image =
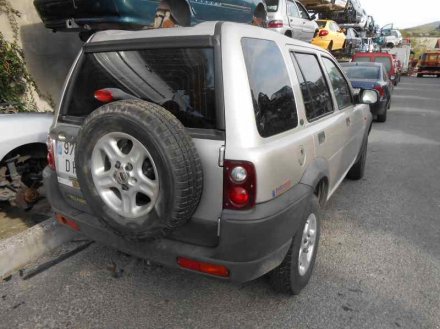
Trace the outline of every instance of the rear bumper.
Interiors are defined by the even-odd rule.
[[[241,212],[233,211],[224,211],[220,219],[218,244],[213,247],[204,246],[165,238],[152,241],[130,241],[122,238],[106,228],[95,216],[72,207],[67,204],[59,190],[56,173],[46,167],[44,174],[44,181],[50,203],[55,211],[77,222],[82,233],[92,239],[137,257],[147,259],[171,267],[178,268],[177,257],[184,257],[199,261],[226,266],[230,272],[229,280],[236,282],[243,282],[252,280],[265,274],[280,264],[284,258],[290,246],[292,238],[298,229],[303,218],[305,209],[309,203],[309,199],[313,194],[312,188],[306,185],[298,184],[290,190],[272,201],[257,205],[253,210]]]

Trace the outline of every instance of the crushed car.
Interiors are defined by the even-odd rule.
[[[40,197],[39,189],[42,185],[42,172],[47,163],[47,151],[46,143],[49,130],[53,120],[53,115],[46,113],[9,113],[7,114],[0,114],[0,128],[1,134],[0,141],[0,201],[4,202],[8,202],[26,209],[31,207]]]

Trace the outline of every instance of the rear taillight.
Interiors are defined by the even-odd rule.
[[[255,204],[256,194],[256,177],[255,168],[252,162],[231,160],[225,160],[224,165],[224,179],[223,202],[223,208],[226,209],[243,210],[252,208]]]
[[[321,37],[327,36],[329,33],[329,31],[325,30],[320,30],[318,35]]]
[[[177,260],[178,265],[183,268],[204,273],[217,276],[225,277],[229,277],[230,274],[228,269],[225,266],[221,265],[214,264],[202,262],[182,257],[178,257]]]
[[[55,161],[55,152],[54,154],[55,146],[55,140],[49,136],[48,136],[46,144],[47,144],[47,151],[48,149],[47,158],[48,166],[53,170],[57,169],[56,168]]]
[[[383,98],[385,96],[385,92],[382,86],[378,85],[375,85],[374,88],[376,90],[379,92],[381,98]]]
[[[111,90],[107,89],[101,89],[96,91],[95,90],[94,97],[95,99],[102,103],[108,103],[113,101],[114,99],[113,95]]]
[[[283,21],[281,20],[273,20],[268,23],[268,28],[282,28],[283,26]]]

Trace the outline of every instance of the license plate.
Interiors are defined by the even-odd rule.
[[[76,144],[69,142],[58,141],[56,151],[56,168],[58,176],[58,181],[63,184],[68,185],[72,187],[77,187],[76,171],[75,156],[75,152]]]

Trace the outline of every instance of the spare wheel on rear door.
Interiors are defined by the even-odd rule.
[[[86,119],[78,134],[76,154],[77,174],[82,193],[88,205],[98,218],[117,233],[129,239],[157,238],[184,224],[190,219],[198,204],[201,196],[203,180],[202,165],[192,140],[181,123],[169,112],[158,105],[142,101],[128,100],[111,103],[103,106],[91,113]]]

